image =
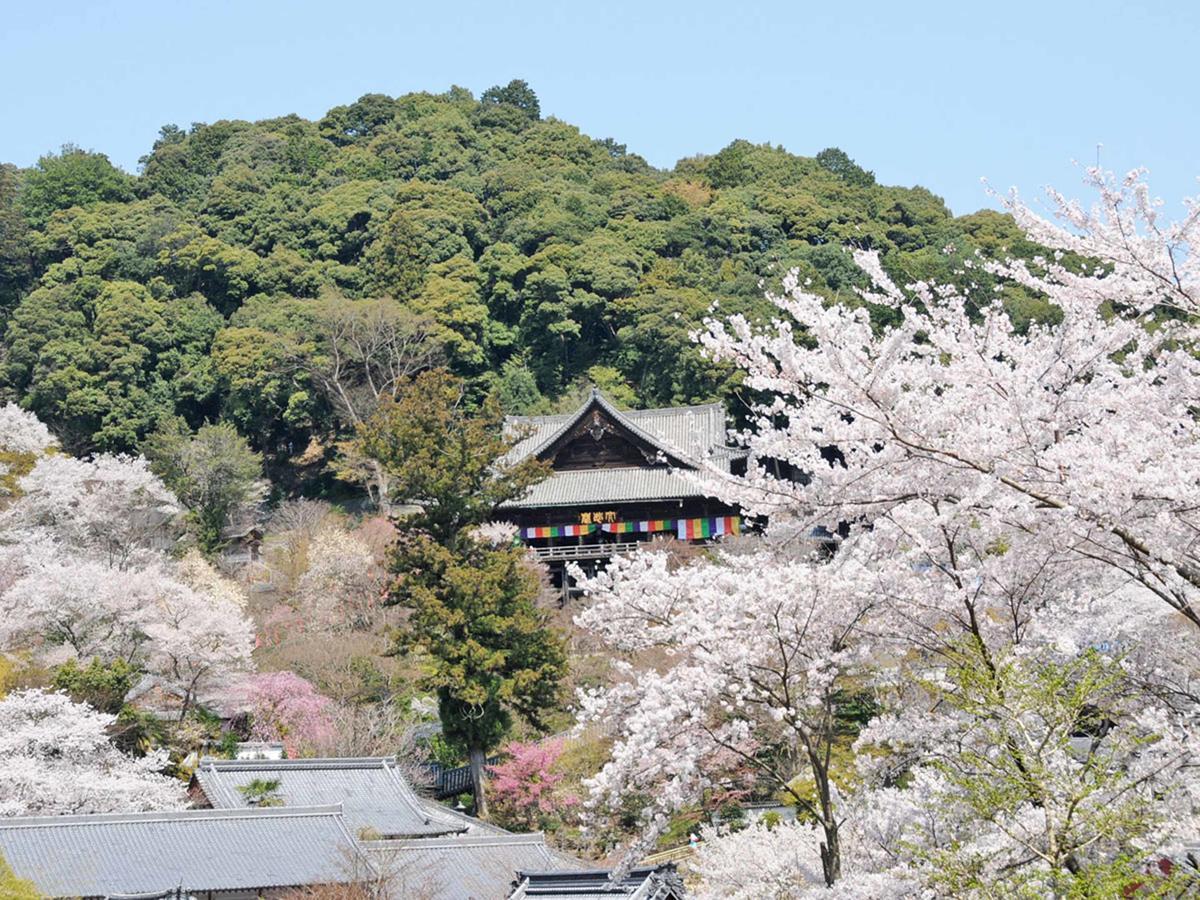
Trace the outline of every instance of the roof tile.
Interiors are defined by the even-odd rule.
[[[285,807],[342,803],[347,825],[356,836],[366,830],[385,837],[400,837],[438,835],[468,831],[467,823],[418,797],[398,770],[394,758],[353,758],[266,760],[229,760],[205,758],[195,773],[196,780],[210,804],[221,809],[244,808],[251,805],[240,789],[256,779],[279,780],[277,792]]]
[[[99,897],[115,894],[152,893],[181,887],[191,892],[243,890],[352,882],[370,872],[370,864],[355,844],[337,806],[320,807],[212,810],[0,819],[0,851],[18,877],[31,880],[42,894],[52,897]]]
[[[399,897],[419,897],[423,900],[484,900],[507,897],[513,888],[518,870],[529,869],[564,871],[583,868],[583,863],[557,853],[547,846],[542,833],[476,837],[430,838],[416,840],[367,842],[363,845],[388,881],[393,895]]]

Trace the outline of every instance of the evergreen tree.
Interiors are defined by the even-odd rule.
[[[422,687],[436,693],[445,737],[465,751],[469,759],[477,814],[488,815],[483,779],[486,757],[506,736],[515,714],[540,729],[544,712],[557,706],[560,682],[567,668],[564,640],[547,626],[545,614],[535,604],[542,582],[521,547],[488,545],[485,541],[463,536],[452,550],[420,532],[403,533],[392,558],[396,578],[389,599],[411,613],[397,636],[397,649],[423,652],[429,659]]]
[[[401,533],[390,562],[395,578],[387,600],[411,613],[396,636],[396,650],[423,652],[429,659],[424,686],[438,695],[440,716],[446,737],[463,749],[470,759],[477,811],[486,816],[483,767],[488,751],[497,746],[511,727],[513,713],[539,727],[542,712],[555,705],[566,662],[563,640],[549,628],[536,603],[543,582],[521,548],[512,546],[512,532],[502,527],[479,528],[491,517],[497,505],[518,495],[549,472],[546,465],[532,460],[509,465],[504,458],[520,436],[503,434],[501,406],[491,397],[473,414],[466,407],[462,382],[442,370],[420,374],[362,426],[346,451],[347,458],[374,462],[386,471],[393,496],[418,505],[420,509],[399,519]]]
[[[365,469],[382,468],[390,497],[420,506],[418,510],[404,517],[403,527],[422,530],[442,545],[453,546],[466,529],[487,521],[498,504],[521,495],[527,488],[549,474],[545,465],[532,459],[509,465],[504,458],[520,436],[503,434],[503,412],[499,403],[489,397],[475,412],[469,408],[462,381],[439,369],[417,375],[407,386],[398,391],[395,401],[384,401],[378,411],[358,427],[355,437],[342,445],[341,475],[355,481]]]

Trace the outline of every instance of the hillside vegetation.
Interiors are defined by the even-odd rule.
[[[313,122],[297,116],[164,127],[136,176],[120,171],[102,154],[68,147],[28,169],[0,168],[0,400],[15,400],[49,424],[72,452],[134,450],[155,430],[229,421],[263,453],[277,482],[321,477],[335,441],[363,418],[361,399],[390,392],[370,366],[414,371],[437,359],[465,378],[475,399],[494,391],[509,412],[540,411],[595,382],[629,405],[665,405],[731,397],[735,375],[703,361],[688,336],[711,308],[767,315],[763,291],[793,266],[818,291],[851,303],[862,279],[845,246],[878,248],[897,280],[956,280],[966,253],[1023,252],[1020,233],[1006,216],[987,211],[954,219],[940,199],[924,188],[887,187],[836,148],[808,158],[737,140],[715,155],[683,159],[670,171],[657,170],[613,139],[594,140],[564,121],[541,117],[535,93],[520,81],[475,96],[457,86],[442,94],[368,95]],[[1023,320],[1043,308],[1010,286],[1009,306]]]

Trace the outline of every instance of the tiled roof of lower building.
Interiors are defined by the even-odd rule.
[[[196,782],[212,806],[219,808],[243,808],[252,804],[241,789],[255,781],[278,781],[280,786],[273,792],[285,807],[338,803],[342,805],[347,825],[357,837],[366,833],[381,837],[434,836],[467,831],[469,826],[461,818],[440,810],[417,796],[398,769],[394,758],[344,758],[276,760],[230,760],[205,758],[195,773]]]
[[[524,870],[519,873],[516,888],[509,896],[509,900],[683,900],[685,892],[683,883],[672,864],[632,869],[624,878],[612,879],[610,870],[588,870],[565,872]]]
[[[421,807],[434,817],[454,823],[462,827],[461,835],[473,837],[512,835],[510,831],[444,805],[435,800],[423,797],[419,799]]]
[[[309,808],[272,808],[248,810],[193,810],[170,812],[0,819],[0,852],[18,877],[32,881],[40,893],[48,897],[104,897],[114,894],[156,893],[182,887],[184,892],[249,891],[265,888],[348,883],[371,875],[369,859],[356,845],[337,806]]]
[[[422,900],[502,900],[512,891],[519,870],[534,868],[541,870],[567,870],[583,868],[583,863],[558,853],[547,846],[543,834],[510,834],[473,837],[428,838],[414,840],[365,842],[362,846],[368,851],[393,897],[418,897]]]

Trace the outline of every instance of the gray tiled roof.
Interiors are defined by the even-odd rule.
[[[596,391],[579,409],[571,413],[548,416],[508,417],[505,428],[511,433],[523,433],[527,435],[511,450],[510,457],[516,459],[540,452],[583,416],[594,403],[610,415],[667,452],[694,461],[707,457],[713,449],[725,446],[727,423],[724,407],[718,403],[684,407],[641,410],[620,410]]]
[[[513,834],[510,831],[482,820],[457,811],[432,799],[424,798],[418,798],[422,808],[431,815],[459,825],[465,830],[458,833],[473,837],[491,835],[496,836]]]
[[[32,881],[40,892],[49,897],[102,897],[111,894],[151,893],[180,887],[195,892],[346,883],[370,874],[368,858],[356,847],[337,806],[312,808],[237,810],[195,810],[172,812],[0,819],[0,852],[18,876]]]
[[[659,866],[633,869],[622,879],[610,880],[610,870],[586,870],[571,872],[535,871],[523,870],[518,874],[517,888],[508,896],[510,900],[606,900],[681,900],[686,896],[683,884],[672,863]]]
[[[678,471],[664,468],[627,468],[565,470],[553,473],[550,477],[532,486],[522,498],[504,504],[505,508],[599,505],[623,502],[654,501],[705,496],[705,492],[689,478]]]
[[[396,841],[375,841],[362,844],[387,880],[393,897],[418,897],[422,900],[499,900],[508,896],[514,886],[518,870],[535,868],[541,871],[582,869],[582,862],[557,853],[546,845],[542,834],[510,834],[500,836],[458,837]]]
[[[208,801],[216,808],[241,808],[250,805],[239,788],[257,779],[278,780],[280,784],[276,792],[285,807],[341,803],[347,825],[356,836],[367,829],[385,837],[434,836],[467,831],[469,827],[464,821],[417,797],[397,768],[394,758],[355,758],[268,760],[228,760],[205,758],[195,773],[195,779]]]

